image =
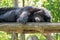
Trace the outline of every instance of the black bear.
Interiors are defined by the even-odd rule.
[[[30,6],[25,6],[27,7],[19,8],[0,8],[0,13],[1,11],[0,16],[0,22],[19,22],[23,23],[30,22],[35,22],[40,21],[41,23],[40,19],[41,20],[47,21],[49,18],[49,21],[51,17],[49,11],[46,10],[41,8],[38,8]],[[42,10],[42,14],[41,12]],[[37,16],[38,16],[38,17],[37,18]]]
[[[52,20],[51,12],[45,8],[41,7],[40,10],[41,11],[38,11],[33,14],[34,16],[34,21],[37,22],[51,22]]]
[[[52,18],[51,13],[50,11],[43,7],[39,8],[37,8],[38,10],[33,12],[33,13],[30,14],[28,18],[28,22],[51,22]],[[36,10],[36,9],[35,8],[35,10]]]
[[[17,22],[21,22],[24,23],[28,22],[32,22],[32,19],[34,19],[33,16],[34,13],[40,10],[41,9],[37,8],[31,6],[28,6],[24,7],[22,12],[20,16],[17,20]]]
[[[17,17],[21,14],[22,10],[21,8],[0,8],[0,22],[16,22]]]
[[[30,15],[39,10],[39,9],[36,8],[31,6],[26,6],[28,7],[20,8],[0,8],[0,22],[17,22],[26,23],[28,20],[29,15]]]

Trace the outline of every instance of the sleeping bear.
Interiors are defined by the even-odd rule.
[[[45,8],[41,7],[40,10],[41,11],[38,11],[33,14],[34,16],[34,21],[37,22],[51,22],[52,21],[52,17],[50,11]]]
[[[44,7],[38,8],[35,7],[35,8],[28,17],[27,23],[28,22],[51,22],[52,19],[51,12],[45,8]]]
[[[28,22],[34,22],[31,20],[35,19],[33,17],[35,16],[33,16],[35,12],[39,11],[40,9],[35,7],[29,6],[25,6],[27,7],[24,7],[22,12],[20,16],[17,20],[17,22],[25,23]]]
[[[50,22],[51,18],[50,12],[46,9],[44,8],[38,8],[30,6],[25,6],[27,7],[19,8],[0,8],[0,22],[18,22],[22,23],[33,22]]]
[[[33,7],[27,6],[28,7],[24,7],[24,9],[21,15],[20,14],[21,19],[18,19],[18,22],[24,22],[22,23],[31,22],[51,22],[52,17],[50,13],[50,11],[45,8],[42,7],[40,8]],[[29,10],[29,8],[30,8],[30,9]],[[22,17],[23,16],[25,17]]]

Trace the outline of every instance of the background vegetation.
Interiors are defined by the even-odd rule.
[[[52,17],[52,22],[60,22],[60,0],[25,0],[25,2],[24,6],[32,6],[41,7],[41,6],[46,8],[51,11]],[[14,5],[14,4],[13,0],[0,0],[0,7],[13,7]],[[0,32],[0,40],[11,40],[11,34],[8,34],[4,32]],[[37,33],[33,34],[25,34],[27,35],[26,38],[30,35],[36,35],[39,39],[40,40],[45,40],[45,37],[42,35],[38,33],[36,34]],[[58,33],[54,33],[53,35],[55,38],[55,40],[60,40],[60,34]],[[22,0],[18,0],[18,6],[21,7],[22,7]],[[40,36],[39,37],[39,35],[40,35]]]

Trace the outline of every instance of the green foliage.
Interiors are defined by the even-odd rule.
[[[11,0],[0,0],[0,7],[12,7],[13,5],[13,1]]]
[[[42,34],[38,33],[33,33],[35,34],[26,34],[25,38],[27,38],[24,40],[27,40],[28,37],[32,35],[32,36],[36,35],[37,36],[39,40],[45,40],[46,39]]]
[[[11,35],[9,33],[9,35],[5,32],[1,32],[0,30],[0,40],[11,40]]]
[[[34,0],[35,5],[36,3],[37,2],[40,0]]]
[[[46,0],[48,1],[44,1],[43,6],[46,8],[50,10],[53,18],[52,19],[53,22],[60,22],[60,0],[56,1],[58,0]]]
[[[59,33],[56,33],[55,38],[55,40],[58,40],[59,35],[57,34]]]

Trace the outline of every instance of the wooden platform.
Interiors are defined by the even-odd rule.
[[[42,33],[48,32],[55,33],[56,31],[56,33],[59,32],[60,32],[60,23],[29,23],[25,24],[17,23],[0,23],[0,31],[12,32],[21,33],[31,33],[40,32],[44,32]]]

